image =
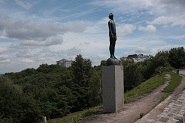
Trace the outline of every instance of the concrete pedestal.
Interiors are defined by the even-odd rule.
[[[116,65],[112,65],[110,66],[103,66],[102,71],[102,81],[103,99],[103,112],[116,112],[123,108],[124,100],[123,101],[124,91],[124,87],[123,82],[124,84],[123,75],[123,66]]]

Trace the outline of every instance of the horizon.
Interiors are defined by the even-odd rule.
[[[19,71],[17,71],[13,72],[13,73],[20,72],[27,69],[31,69],[34,67],[30,68],[32,67],[28,68],[26,68]],[[44,64],[51,65],[57,65],[57,63],[53,64],[49,64],[45,63]],[[37,68],[35,68],[33,69],[38,69],[39,66],[40,68],[40,65],[43,65],[41,64],[37,67]],[[0,75],[4,75],[6,73],[0,73]],[[93,65],[92,63],[92,67],[97,66],[97,65]],[[101,65],[101,60],[100,63],[98,65]],[[11,73],[12,72],[5,72],[7,73]],[[119,59],[124,57],[125,56],[119,58]],[[106,60],[108,59],[104,59],[102,60]],[[74,59],[75,60],[70,60],[72,61],[76,60]],[[91,58],[90,61],[92,62]],[[145,54],[144,54],[142,55],[147,55]],[[149,55],[148,55],[146,56],[151,56]],[[83,55],[82,57],[84,58]],[[134,55],[133,53],[132,55]],[[127,55],[126,57],[128,57]],[[60,60],[62,60],[61,58]],[[131,54],[130,53],[130,55],[131,55]],[[137,53],[137,55],[138,55],[138,54]],[[86,59],[86,58],[85,57],[85,59]],[[58,61],[59,61],[59,60],[58,59]],[[57,62],[57,61],[56,60],[56,62]]]
[[[37,68],[42,64],[56,64],[57,60],[63,59],[73,60],[79,54],[86,58],[91,60],[93,65],[99,65],[101,61],[109,58],[109,48],[108,24],[109,19],[108,14],[113,12],[117,30],[117,38],[115,50],[115,56],[118,58],[132,54],[138,54],[155,55],[157,52],[169,50],[176,47],[185,47],[185,1],[179,0],[174,1],[172,0],[158,0],[154,1],[148,0],[118,0],[114,1],[104,0],[100,1],[96,0],[87,1],[89,0],[56,0],[52,1],[48,0],[0,0],[0,73],[17,72],[29,68]]]

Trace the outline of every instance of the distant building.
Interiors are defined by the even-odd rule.
[[[126,56],[128,57],[123,57],[124,60],[131,60],[131,59],[135,62],[141,62],[145,60],[147,60],[152,56],[148,55],[138,54],[135,54],[131,55]]]
[[[62,60],[56,61],[57,64],[62,66],[65,67],[70,67],[72,63],[72,60],[60,59]]]

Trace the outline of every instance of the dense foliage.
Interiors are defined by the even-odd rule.
[[[47,118],[55,118],[64,116],[67,114],[85,109],[90,107],[95,106],[101,103],[101,66],[105,64],[105,61],[102,61],[100,66],[92,67],[91,61],[88,59],[84,59],[81,55],[77,55],[71,67],[67,68],[57,65],[50,65],[44,64],[40,65],[37,69],[29,68],[24,70],[20,72],[12,73],[7,73],[0,77],[0,122],[5,123],[33,123],[37,122],[42,119],[42,116],[47,116]],[[124,68],[124,78],[125,92],[140,84],[144,81],[157,74],[166,71],[170,71],[175,68],[181,68],[185,66],[185,51],[183,47],[174,48],[169,51],[158,52],[155,57],[151,57],[150,59],[143,62],[135,63],[131,60],[122,61]]]
[[[7,73],[2,77],[0,79],[0,120],[6,122],[25,123],[32,123],[36,122],[40,119],[42,119],[42,116],[47,116],[47,118],[52,118],[61,117],[69,113],[77,111],[100,104],[101,98],[101,94],[100,81],[101,83],[100,73],[98,68],[93,68],[89,59],[85,59],[80,55],[78,55],[70,68],[66,68],[58,65],[52,65],[42,64],[39,68],[35,69],[27,69],[20,72],[14,73]]]

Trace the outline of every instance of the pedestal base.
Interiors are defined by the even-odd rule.
[[[123,66],[116,65],[112,65],[110,66],[103,66],[102,71],[102,81],[103,99],[103,112],[116,112],[123,108],[124,100],[123,101],[124,93],[124,87],[123,82],[124,84],[123,75]]]
[[[107,58],[106,65],[106,66],[115,65],[120,65],[120,61],[118,59],[114,58],[109,58],[108,60]]]

